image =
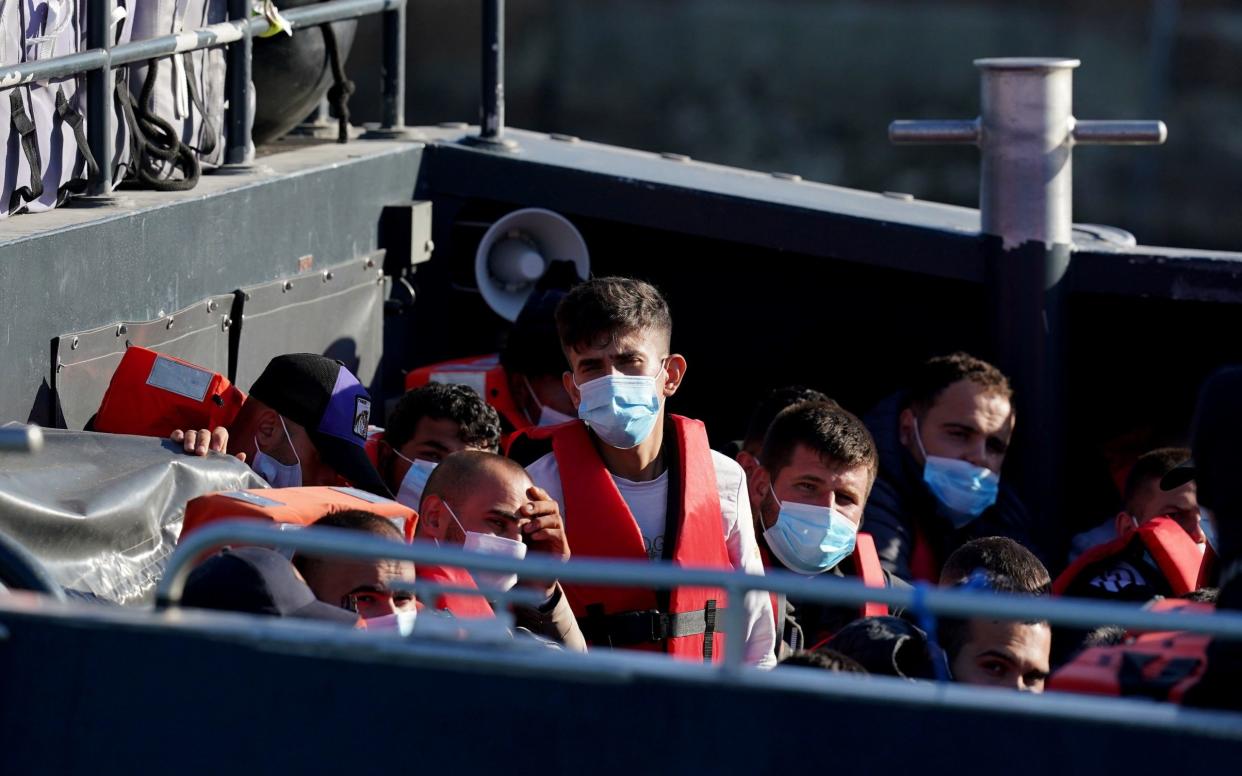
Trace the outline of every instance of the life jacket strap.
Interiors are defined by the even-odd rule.
[[[719,610],[714,599],[708,599],[704,609],[677,613],[667,613],[656,610],[633,611],[610,614],[603,613],[602,608],[592,605],[587,607],[587,613],[580,623],[585,637],[590,644],[622,648],[659,643],[668,639],[704,635],[704,659],[710,661],[713,650],[714,635],[717,631],[717,618]]]

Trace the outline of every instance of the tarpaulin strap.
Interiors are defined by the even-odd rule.
[[[349,99],[355,90],[355,84],[346,75],[335,32],[331,24],[325,24],[320,27],[323,34],[334,81],[327,93],[327,97],[338,118],[338,143],[348,143],[348,131],[350,115],[348,104]]]
[[[710,599],[705,602],[705,609],[703,610],[704,620],[704,631],[703,654],[704,662],[708,663],[712,662],[714,647],[714,638],[716,630],[716,619],[717,607],[715,599]]]
[[[65,96],[63,88],[58,88],[56,98],[56,110],[62,121],[72,129],[73,135],[80,154],[83,156],[89,177],[93,178],[99,174],[99,167],[89,147],[82,115],[72,107]]]
[[[192,56],[193,52],[186,52],[182,54],[186,75],[186,80],[188,84],[188,92],[192,103],[200,115],[204,128],[204,135],[201,147],[197,149],[199,153],[205,156],[212,154],[216,147],[218,138],[218,133],[211,120],[197,84],[197,76]]]
[[[19,89],[13,89],[10,93],[10,109],[12,126],[19,133],[21,146],[30,170],[30,185],[17,188],[12,192],[9,204],[10,212],[16,211],[23,201],[30,202],[37,200],[44,193],[42,163],[38,145],[35,125],[27,113]]]

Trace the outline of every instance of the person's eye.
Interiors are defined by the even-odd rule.
[[[953,429],[948,432],[950,436],[956,439],[965,440],[969,438],[970,434],[966,430],[962,429]]]
[[[406,606],[415,599],[411,593],[404,591],[399,591],[393,594],[392,599],[394,605],[400,607]]]
[[[838,493],[836,496],[836,501],[838,504],[851,505],[855,504],[856,500],[848,494],[842,494]]]
[[[1003,662],[997,661],[986,661],[980,664],[980,668],[988,675],[997,678],[1003,677],[1007,673],[1008,667]]]
[[[373,605],[377,603],[379,599],[377,595],[372,593],[359,593],[354,595],[354,599],[358,604],[367,605]]]
[[[814,485],[807,483],[799,483],[795,485],[795,489],[801,493],[806,494],[814,494],[817,490]]]
[[[1007,450],[1007,445],[1001,442],[995,441],[990,441],[988,444],[988,449],[992,452],[998,454],[1004,454]]]

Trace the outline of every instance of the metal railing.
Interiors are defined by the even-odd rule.
[[[1031,597],[955,589],[938,589],[920,585],[911,589],[871,588],[856,580],[831,577],[809,578],[778,570],[762,577],[745,573],[683,568],[664,562],[601,560],[574,560],[568,563],[532,555],[520,561],[420,543],[404,544],[353,531],[325,528],[288,532],[257,521],[229,520],[207,525],[185,537],[169,560],[156,591],[156,607],[178,606],[192,566],[207,554],[231,544],[259,545],[323,556],[359,560],[390,559],[502,573],[517,573],[526,578],[622,587],[664,588],[687,587],[725,589],[730,602],[723,610],[726,673],[742,669],[747,615],[741,603],[746,592],[773,591],[799,601],[856,606],[871,602],[962,618],[987,617],[1026,621],[1047,621],[1058,624],[1091,628],[1103,625],[1115,625],[1137,631],[1188,631],[1242,641],[1242,614],[1222,611],[1209,614],[1155,612],[1133,605],[1061,598]]]
[[[87,51],[63,56],[0,67],[0,91],[54,78],[87,73],[86,114],[88,145],[100,169],[88,182],[88,195],[105,196],[112,190],[112,152],[114,137],[112,100],[115,87],[114,69],[130,64],[203,49],[227,46],[226,98],[228,105],[225,163],[234,166],[246,165],[252,124],[251,39],[270,30],[271,22],[264,16],[251,16],[251,0],[228,0],[229,21],[177,33],[129,42],[115,47],[111,45],[114,24],[111,13],[115,0],[82,0],[88,4]],[[294,30],[375,14],[383,13],[382,110],[381,133],[398,133],[404,125],[405,60],[405,22],[406,0],[331,0],[280,12]]]

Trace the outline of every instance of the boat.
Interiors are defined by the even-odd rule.
[[[699,162],[684,155],[619,148],[572,136],[509,129],[503,119],[503,2],[484,2],[482,111],[479,125],[406,126],[402,115],[405,0],[329,0],[282,13],[292,30],[381,13],[385,119],[379,126],[351,130],[346,144],[308,136],[248,154],[247,78],[230,79],[228,164],[182,191],[116,190],[104,179],[63,207],[0,221],[1,418],[26,425],[1,430],[0,468],[39,468],[46,451],[77,449],[75,462],[111,454],[76,447],[125,348],[138,344],[194,362],[247,386],[274,354],[315,351],[342,360],[375,396],[378,421],[413,367],[497,350],[510,323],[497,303],[488,250],[522,212],[535,238],[567,223],[588,248],[591,273],[638,276],[658,283],[678,316],[677,349],[693,356],[694,378],[678,396],[678,410],[705,420],[718,447],[741,434],[739,404],[749,407],[765,387],[795,382],[823,385],[845,406],[862,406],[896,387],[900,364],[959,347],[990,357],[1015,378],[1020,415],[1041,420],[1017,443],[1015,477],[1045,515],[1072,506],[1092,515],[1104,448],[1141,406],[1157,426],[1186,427],[1196,386],[1213,367],[1242,357],[1226,336],[1242,313],[1242,253],[1145,246],[1121,229],[1073,222],[1068,200],[1069,148],[1076,143],[1159,141],[1163,126],[1081,123],[1080,134],[1026,157],[1028,175],[1051,171],[1037,193],[998,163],[995,118],[1009,116],[1004,87],[1072,89],[1073,59],[981,61],[981,119],[892,126],[894,141],[981,143],[984,170],[980,210]],[[1054,694],[1031,698],[962,686],[789,669],[761,673],[736,664],[684,666],[660,656],[603,651],[571,656],[480,633],[465,639],[427,631],[402,639],[180,608],[179,587],[193,558],[222,545],[251,542],[360,557],[382,552],[422,563],[437,557],[484,570],[515,571],[502,560],[221,523],[174,550],[176,509],[156,520],[157,561],[115,607],[64,594],[67,551],[91,558],[125,556],[124,532],[83,534],[88,506],[56,533],[39,535],[13,503],[1,514],[0,619],[0,768],[6,773],[175,769],[180,772],[429,769],[528,772],[767,772],[807,766],[812,756],[835,768],[872,770],[878,762],[929,772],[1028,773],[1225,768],[1242,752],[1242,716],[1135,699]],[[47,77],[58,67],[88,73],[88,86],[127,61],[224,46],[233,74],[248,71],[251,46],[276,23],[243,5],[227,22],[162,38],[0,68],[0,90]],[[975,614],[1171,628],[1242,639],[1242,614],[1153,614],[1131,606],[1012,600],[954,591],[921,591],[918,605],[940,616]],[[838,603],[878,595],[845,582],[811,586],[789,575],[755,578],[619,563],[572,561],[573,573],[611,584],[709,581],[739,592],[760,585]],[[1151,349],[1187,343],[1176,371],[1143,376]],[[1069,133],[1068,102],[1025,116]],[[157,441],[147,440],[153,466],[193,467]],[[914,604],[913,592],[883,591],[894,603]]]

